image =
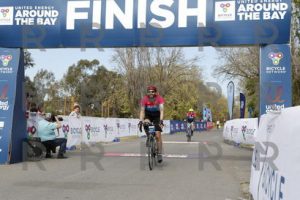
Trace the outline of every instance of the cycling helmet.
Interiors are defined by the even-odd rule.
[[[156,92],[157,90],[157,88],[153,85],[151,85],[147,87],[147,91],[152,90]]]
[[[194,111],[191,107],[189,110],[189,112],[193,112]]]

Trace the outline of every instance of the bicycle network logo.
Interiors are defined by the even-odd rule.
[[[9,63],[12,59],[13,58],[12,55],[1,55],[0,58],[1,62],[2,60],[2,65],[5,67],[9,65]]]
[[[0,25],[13,25],[13,7],[0,7]]]
[[[228,12],[228,8],[229,9],[231,4],[229,3],[222,3],[219,5],[221,9],[223,9],[224,14],[225,13]]]
[[[86,124],[85,126],[85,130],[87,134],[87,139],[90,140],[91,129],[91,125],[90,124]]]
[[[241,130],[243,135],[243,139],[246,140],[245,134],[247,130],[247,126],[242,126],[242,129]]]
[[[281,52],[276,53],[272,52],[271,51],[268,55],[268,58],[271,59],[274,65],[279,65],[280,61],[283,57],[283,53]]]
[[[62,130],[64,134],[64,135],[66,139],[70,130],[69,125],[63,125],[62,128]]]
[[[215,2],[215,21],[234,21],[235,19],[235,1],[223,1],[219,2]]]

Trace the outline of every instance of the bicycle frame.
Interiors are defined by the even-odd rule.
[[[156,136],[155,127],[153,123],[148,123],[150,124],[145,124],[145,127],[149,126],[148,127],[147,134],[149,138],[148,153],[148,159],[149,169],[152,170],[154,166],[155,165],[156,165],[157,146],[157,144],[155,136]]]

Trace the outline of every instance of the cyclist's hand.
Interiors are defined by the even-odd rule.
[[[141,121],[139,121],[138,125],[140,132],[142,132],[142,128],[143,122]]]
[[[159,126],[160,125],[162,128],[164,125],[163,120],[160,120]]]

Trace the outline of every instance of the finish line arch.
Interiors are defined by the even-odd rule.
[[[22,162],[22,141],[26,136],[26,128],[25,109],[23,105],[23,85],[24,77],[23,48],[70,48],[144,47],[203,46],[221,46],[260,45],[260,109],[262,114],[269,110],[291,106],[291,73],[290,38],[291,0],[286,0],[270,3],[260,0],[247,1],[239,0],[125,0],[31,0],[24,1],[17,0],[2,0],[0,4],[0,129],[0,164]]]

